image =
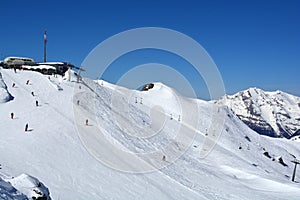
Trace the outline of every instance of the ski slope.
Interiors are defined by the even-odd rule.
[[[29,71],[14,71],[1,69],[0,72],[8,92],[15,98],[0,104],[0,155],[1,173],[10,174],[15,176],[26,173],[38,178],[49,189],[51,199],[205,199],[300,199],[300,184],[291,182],[293,156],[300,157],[299,143],[281,138],[269,138],[258,134],[250,129],[233,114],[227,107],[200,100],[185,98],[171,88],[160,83],[154,83],[154,88],[143,92],[130,90],[102,81],[83,79],[83,83],[77,83],[75,78],[49,76]],[[207,138],[219,139],[217,143],[207,156],[203,156],[203,145]],[[213,134],[214,125],[223,120],[225,122],[220,136]],[[215,109],[224,114],[224,118],[214,114]],[[284,166],[278,162],[280,156],[288,166]],[[26,122],[29,126],[29,132],[23,132]],[[10,112],[15,113],[15,119],[10,119]],[[89,126],[85,125],[85,119],[89,119]],[[35,101],[39,101],[39,106],[35,106]],[[300,175],[296,175],[296,180],[300,180]],[[11,88],[13,81],[17,86]],[[271,158],[264,155],[267,151]],[[164,154],[166,159],[161,159]]]

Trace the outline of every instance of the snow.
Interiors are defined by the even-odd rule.
[[[47,65],[45,66],[54,65],[63,65],[66,63],[60,62],[40,62],[36,64],[43,65]]]
[[[300,110],[300,98],[286,93],[281,91],[270,92],[266,92],[260,89],[256,88],[251,88],[240,92],[234,95],[228,95],[222,98],[218,101],[217,100],[218,104],[225,105],[231,108],[234,112],[242,120],[246,123],[249,124],[255,128],[259,127],[265,129],[271,129],[267,135],[275,137],[284,137],[289,138],[293,136],[300,128],[300,120],[299,116]]]
[[[11,60],[11,59],[18,60],[29,60],[33,62],[35,61],[31,58],[25,57],[14,57],[10,56],[12,57],[8,57],[4,59],[4,61],[5,63]]]
[[[0,156],[1,172],[14,175],[25,173],[35,176],[49,189],[52,199],[208,199],[300,199],[300,183],[290,181],[294,165],[289,161],[300,156],[299,143],[282,138],[272,138],[259,135],[250,129],[227,107],[200,100],[185,98],[169,87],[161,83],[154,83],[154,88],[142,92],[119,87],[101,80],[95,81],[83,78],[84,83],[78,83],[74,74],[70,73],[65,77],[45,76],[36,72],[26,71],[15,73],[11,70],[0,70],[7,88],[15,98],[11,101],[0,104]],[[219,140],[207,157],[202,156],[207,138]],[[224,121],[221,134],[214,136],[213,128],[220,121]],[[284,166],[277,161],[280,156],[288,166]],[[30,131],[24,133],[24,126],[28,122]],[[10,112],[15,112],[15,119],[10,119]],[[271,158],[265,157],[264,152],[268,152]],[[85,125],[85,119],[89,119],[89,126]],[[10,87],[13,82],[17,84],[15,88]],[[166,161],[162,160],[162,155],[166,155]],[[34,106],[37,99],[40,106]],[[299,172],[295,179],[300,180]],[[26,80],[30,80],[30,84],[26,85]],[[33,90],[36,96],[30,95]],[[63,89],[58,91],[57,85]],[[214,115],[216,110],[220,115]]]
[[[263,178],[260,177],[243,171],[226,166],[222,166],[221,168],[227,176],[232,176],[243,184],[255,190],[265,191],[272,192],[277,192],[281,190],[285,190],[287,192],[293,193],[298,191],[299,189],[296,187],[291,185],[285,184],[280,183],[275,181]]]
[[[3,103],[8,101],[12,99],[13,99],[13,98],[7,89],[7,87],[4,81],[3,80],[1,72],[0,74],[0,103]]]
[[[17,190],[8,182],[3,180],[0,175],[0,199],[7,200],[27,200],[28,198],[23,194]]]
[[[6,184],[3,184],[6,191],[8,191],[6,195],[4,191],[2,196],[4,200],[13,194],[16,193],[16,195],[14,195],[14,199],[25,199],[25,195],[28,199],[33,199],[44,198],[47,200],[51,200],[48,189],[37,179],[31,176],[26,174],[22,174],[16,177],[7,177],[6,175],[0,174],[0,180],[1,180]],[[1,179],[1,176],[6,178]]]
[[[28,66],[26,65],[22,65],[23,68],[28,69],[51,69],[56,70],[56,68],[52,66],[48,65],[32,65]]]

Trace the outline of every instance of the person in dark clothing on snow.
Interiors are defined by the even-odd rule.
[[[13,82],[12,87],[15,87],[15,83],[14,84]]]
[[[28,85],[29,84],[29,80],[27,80],[26,84]]]
[[[37,99],[36,101],[36,106],[39,106]]]
[[[25,132],[29,131],[28,130],[28,122],[25,126]]]
[[[11,119],[15,118],[14,117],[14,113],[12,111],[11,115]]]
[[[88,119],[86,119],[86,126],[88,126]]]
[[[31,92],[32,96],[34,96],[34,92]]]

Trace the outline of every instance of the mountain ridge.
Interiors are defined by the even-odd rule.
[[[226,105],[246,124],[253,130],[260,134],[269,136],[274,137],[284,137],[289,139],[300,133],[299,132],[300,128],[300,97],[295,96],[285,92],[279,90],[271,92],[265,91],[261,89],[253,87],[239,92],[233,95],[226,95],[218,100],[213,102],[220,104]]]

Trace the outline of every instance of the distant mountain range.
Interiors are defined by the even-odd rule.
[[[233,95],[227,95],[223,96],[220,100],[214,102],[218,104],[226,105],[246,124],[252,129],[260,134],[269,136],[274,137],[284,137],[289,139],[298,135],[300,135],[300,98],[284,92],[280,91],[271,92],[267,92],[257,88],[249,88],[249,89],[239,92]]]

